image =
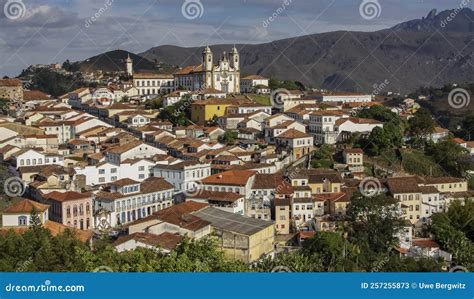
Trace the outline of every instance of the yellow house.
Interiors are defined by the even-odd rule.
[[[250,99],[239,97],[241,98],[232,98],[228,99],[218,98],[210,98],[203,100],[196,101],[191,104],[191,120],[195,123],[201,125],[205,124],[207,121],[211,121],[215,117],[220,117],[226,115],[228,107],[235,107],[244,104],[254,103]]]
[[[387,183],[389,190],[393,197],[399,201],[401,205],[402,215],[404,219],[409,221],[413,224],[417,223],[420,219],[421,215],[422,193],[420,188],[416,177],[395,177],[387,179]]]
[[[440,192],[448,192],[452,193],[461,192],[468,192],[468,186],[467,182],[464,178],[446,177],[427,177],[423,180],[426,186],[432,186],[436,188]]]

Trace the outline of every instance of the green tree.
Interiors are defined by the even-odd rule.
[[[453,254],[454,259],[458,265],[466,267],[471,271],[474,270],[474,252],[473,233],[474,209],[472,200],[465,200],[464,204],[457,202],[452,203],[447,213],[437,213],[432,216],[432,221],[431,230],[434,235],[436,240],[441,244],[442,248]]]
[[[431,115],[430,111],[424,108],[420,108],[414,115],[414,117],[410,118],[408,122],[409,127],[408,130],[411,136],[419,138],[424,138],[433,132],[435,127],[435,123]]]
[[[29,223],[30,227],[35,230],[42,226],[41,220],[39,215],[37,209],[33,207],[32,211],[31,211]]]
[[[238,139],[238,132],[234,131],[226,131],[223,135],[219,136],[219,138],[218,139],[220,143],[229,144],[229,145],[234,144],[237,139]]]
[[[451,139],[445,139],[447,140],[442,140],[437,143],[428,142],[425,149],[425,154],[432,158],[434,162],[438,163],[445,171],[451,175],[455,176],[459,176],[463,174],[465,169],[464,167],[470,165],[465,163],[460,163],[468,154],[466,149],[465,149],[456,143]]]
[[[349,233],[349,240],[357,246],[363,254],[361,256],[361,267],[370,271],[374,263],[386,258],[390,253],[394,246],[398,245],[399,241],[396,236],[405,224],[398,214],[398,204],[395,199],[383,194],[374,194],[374,196],[365,196],[357,191],[352,197],[347,213],[350,221],[347,230]]]

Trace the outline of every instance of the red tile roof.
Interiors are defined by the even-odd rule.
[[[250,178],[256,174],[256,171],[246,170],[232,170],[226,171],[221,173],[212,175],[203,179],[202,182],[203,184],[214,185],[222,185],[241,186],[245,186]]]

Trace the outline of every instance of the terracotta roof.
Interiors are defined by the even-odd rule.
[[[348,115],[349,113],[345,111],[341,110],[316,110],[318,111],[314,111],[310,114],[314,115],[321,116],[339,116]]]
[[[51,99],[49,95],[41,91],[37,90],[32,90],[28,91],[24,91],[23,96],[24,101],[41,100],[47,100]]]
[[[44,198],[60,202],[71,201],[81,199],[90,198],[92,194],[90,193],[80,193],[72,191],[62,192],[54,191],[44,195]]]
[[[466,141],[460,138],[456,137],[457,138],[453,138],[452,141],[458,144],[462,144],[466,143]]]
[[[205,190],[199,190],[198,194],[197,194],[193,196],[189,196],[188,199],[205,199],[210,201],[229,202],[234,202],[246,196],[241,194],[230,192],[213,191]]]
[[[275,137],[278,138],[294,139],[303,138],[307,138],[312,136],[310,135],[294,129],[290,129],[277,136]]]
[[[365,152],[360,148],[346,148],[348,149],[344,149],[344,152],[351,154],[362,154]]]
[[[109,185],[112,186],[123,187],[123,186],[139,184],[140,183],[136,181],[129,178],[124,178],[110,183]]]
[[[114,243],[115,246],[122,244],[132,239],[138,242],[146,244],[152,246],[159,247],[164,249],[171,250],[175,249],[181,241],[182,241],[183,237],[177,234],[166,232],[162,233],[158,235],[147,233],[138,232],[128,235],[119,237]]]
[[[66,226],[60,223],[49,220],[44,223],[43,227],[49,230],[53,236],[55,236],[64,233],[64,231],[69,230],[73,231],[76,238],[83,242],[88,242],[92,237],[94,233],[90,230],[81,230]],[[30,229],[27,227],[5,227],[0,229],[0,234],[4,234],[11,230],[21,234],[26,232]]]
[[[441,127],[435,127],[433,131],[433,133],[449,133],[449,130]]]
[[[203,220],[200,218],[191,214],[192,213],[208,207],[208,204],[191,201],[187,201],[170,207],[159,211],[150,216],[143,219],[143,221],[152,219],[156,219],[179,226],[187,230],[196,231],[211,224],[207,221]]]
[[[389,178],[387,181],[388,186],[391,193],[420,193],[421,191],[418,185],[418,180],[414,177],[392,177],[394,178]]]
[[[133,75],[133,79],[173,79],[173,75],[171,74],[166,74],[148,73],[137,73]]]
[[[351,121],[352,123],[359,124],[383,124],[383,123],[373,119],[348,117],[350,118],[344,118],[338,119],[335,123],[335,125],[339,126],[348,121]]]
[[[6,208],[3,212],[5,214],[13,214],[26,213],[30,213],[35,209],[40,212],[42,212],[46,211],[49,207],[49,205],[43,204],[28,199],[25,199],[13,204]]]
[[[202,65],[192,66],[187,66],[183,68],[174,74],[177,75],[187,75],[192,73],[201,72],[203,71],[203,65],[201,64]]]
[[[150,177],[141,183],[140,188],[140,192],[143,193],[149,193],[167,190],[174,190],[174,186],[163,178],[159,177]]]
[[[433,186],[421,186],[419,187],[422,193],[425,194],[435,194],[439,193],[438,189],[437,189]]]
[[[439,184],[456,183],[460,183],[465,182],[465,179],[463,178],[449,177],[426,177],[424,178],[425,184]]]
[[[426,248],[439,248],[439,244],[435,241],[431,239],[413,239],[412,244],[414,246],[416,246]]]
[[[134,148],[143,144],[145,143],[141,141],[134,141],[125,144],[111,147],[106,150],[108,152],[117,154],[121,154],[126,152]]]
[[[212,175],[203,179],[202,182],[203,184],[214,185],[226,185],[241,186],[245,186],[250,178],[256,174],[256,171],[246,170],[232,170],[226,171],[221,173]]]
[[[0,86],[5,87],[11,87],[22,86],[22,84],[20,80],[16,79],[0,79]]]
[[[242,80],[267,80],[269,79],[259,75],[250,75],[242,78],[240,79]]]

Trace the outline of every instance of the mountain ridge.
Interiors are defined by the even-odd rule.
[[[457,83],[474,81],[472,70],[474,63],[474,53],[472,49],[474,33],[474,12],[469,8],[442,11],[439,13],[435,10],[430,11],[425,17],[401,23],[393,27],[372,32],[337,31],[288,38],[260,44],[237,44],[241,57],[241,65],[242,75],[257,74],[284,80],[297,80],[310,87],[330,89],[345,91],[371,92],[382,82],[388,81],[386,90],[407,93],[421,86],[441,86],[448,83]],[[201,63],[201,54],[203,47],[193,47],[187,48],[171,45],[160,45],[138,54],[138,58],[143,57],[146,62],[145,70],[153,70],[152,65],[161,62],[182,67]],[[216,59],[225,51],[229,51],[234,44],[220,44],[210,46]],[[446,20],[455,13],[455,17],[450,22]]]

